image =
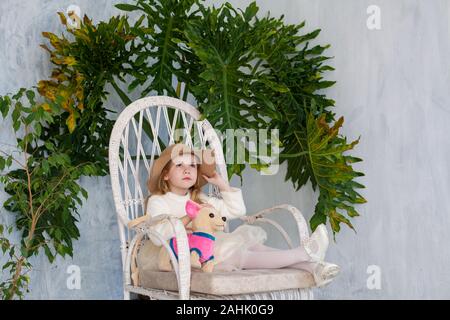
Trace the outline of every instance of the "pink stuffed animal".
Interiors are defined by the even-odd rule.
[[[212,206],[208,204],[203,204],[201,205],[189,199],[186,203],[185,209],[187,214],[192,220],[192,227],[193,233],[188,233],[189,248],[191,253],[191,266],[195,268],[200,268],[205,272],[212,272],[214,265],[214,254],[215,232],[224,230],[226,218],[221,216],[219,212]],[[159,269],[163,271],[171,271],[172,267],[169,252],[162,246],[159,257]],[[175,236],[169,240],[169,245],[178,260],[178,250]]]

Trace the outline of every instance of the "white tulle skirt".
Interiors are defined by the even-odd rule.
[[[226,232],[220,232],[216,233],[216,240],[214,254],[214,258],[216,262],[215,269],[219,271],[221,270],[225,271],[240,270],[240,262],[245,251],[249,248],[257,244],[263,244],[267,239],[267,234],[265,230],[259,226],[247,225],[245,224],[238,227],[233,231],[228,233]]]

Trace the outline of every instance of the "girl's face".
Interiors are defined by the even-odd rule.
[[[171,190],[176,189],[181,191],[185,191],[194,185],[197,180],[197,162],[195,156],[190,154],[185,154],[176,157],[173,159],[168,173],[164,176],[164,180],[168,181]]]

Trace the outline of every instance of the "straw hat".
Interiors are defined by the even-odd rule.
[[[203,150],[190,148],[189,146],[181,143],[169,145],[160,155],[159,158],[154,161],[149,178],[147,182],[148,189],[152,194],[157,190],[159,178],[163,169],[170,160],[180,155],[187,154],[191,154],[195,155],[200,163],[198,169],[198,178],[200,187],[204,186],[208,182],[201,176],[204,174],[209,177],[210,177],[214,174],[216,166],[215,160],[214,151],[210,149]]]

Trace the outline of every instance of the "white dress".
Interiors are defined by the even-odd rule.
[[[240,269],[240,261],[242,253],[248,248],[256,244],[261,244],[265,242],[267,238],[267,234],[264,229],[258,226],[244,224],[237,227],[233,232],[217,232],[214,250],[214,255],[216,263],[215,269],[221,271],[230,271]],[[202,192],[199,196],[201,201],[211,204],[219,211],[222,216],[227,218],[228,221],[246,215],[246,210],[241,189],[232,187],[230,191],[221,193],[223,199],[209,196]],[[185,208],[186,201],[190,199],[190,191],[185,197],[168,191],[165,195],[153,195],[149,198],[147,208],[146,214],[153,217],[163,214],[169,214],[180,218],[186,215]],[[166,222],[154,226],[155,230],[159,232],[166,241],[172,237],[172,228],[170,223]],[[150,239],[154,245],[161,246],[159,240],[154,237],[150,236]],[[189,223],[186,227],[190,227]],[[153,259],[157,257],[150,257]]]

